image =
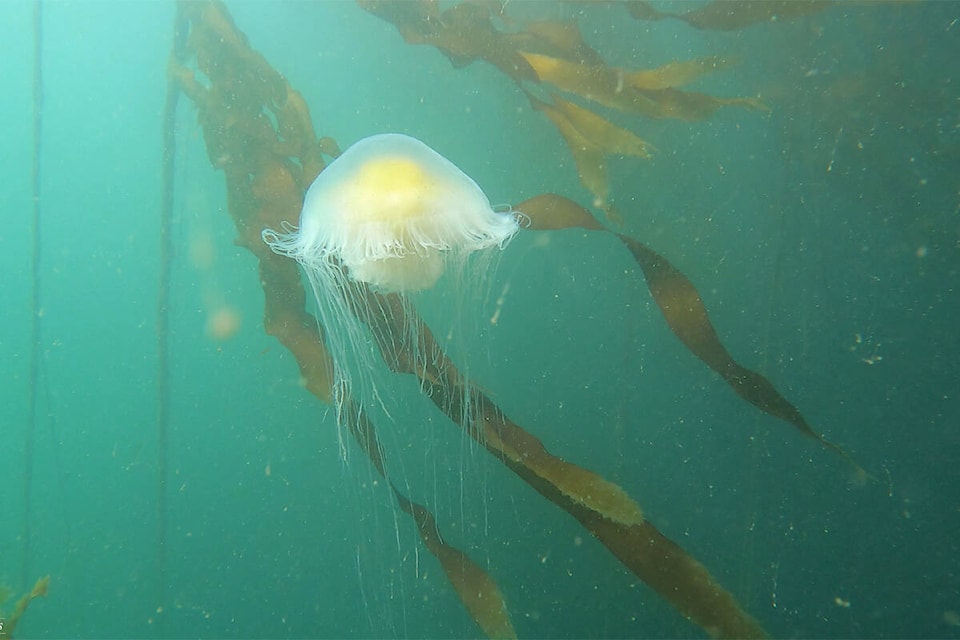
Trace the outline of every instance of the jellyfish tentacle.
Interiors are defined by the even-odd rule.
[[[425,507],[410,500],[398,489],[388,474],[383,454],[374,426],[365,413],[357,409],[349,397],[344,397],[340,413],[346,426],[379,474],[387,481],[401,509],[413,518],[425,547],[440,563],[442,569],[470,615],[489,638],[516,638],[506,604],[492,577],[464,553],[442,539],[433,515]],[[305,311],[306,296],[295,260],[270,252],[260,252],[258,256],[260,260],[261,282],[265,296],[265,325],[267,333],[276,337],[295,356],[306,389],[327,404],[334,402],[334,363],[324,344],[323,328],[312,315]]]
[[[413,517],[417,525],[419,534],[426,548],[438,559],[450,582],[474,620],[490,639],[515,639],[517,636],[511,622],[505,601],[499,589],[487,572],[469,558],[467,554],[446,543],[440,535],[433,515],[422,506],[407,499],[393,487],[395,496],[401,509]]]
[[[491,576],[465,553],[444,540],[433,515],[427,508],[407,498],[397,487],[387,474],[382,448],[378,440],[374,426],[367,414],[355,408],[349,399],[344,415],[351,416],[346,422],[355,440],[367,454],[376,469],[389,485],[400,508],[414,520],[420,537],[426,548],[439,562],[445,574],[470,615],[488,638],[509,640],[517,637],[511,621],[505,599]]]
[[[643,518],[637,505],[619,486],[590,471],[550,454],[537,438],[509,419],[488,396],[462,378],[454,364],[446,356],[422,319],[407,317],[416,310],[384,297],[384,302],[375,308],[389,310],[381,314],[368,314],[363,320],[371,323],[374,335],[399,331],[394,322],[418,327],[417,347],[433,357],[384,353],[385,360],[395,364],[405,362],[434,363],[433,367],[397,368],[398,372],[418,375],[425,395],[442,411],[536,491],[575,518],[625,566],[685,616],[716,638],[766,638],[764,630],[711,575],[707,569]],[[388,352],[397,343],[381,342],[381,350]]]
[[[445,414],[467,431],[469,435],[493,452],[502,460],[507,459],[522,465],[576,503],[606,518],[628,525],[643,522],[642,509],[622,488],[597,474],[551,454],[539,439],[504,417],[495,403],[477,388],[462,377],[457,368],[436,341],[432,333],[419,317],[415,317],[416,311],[395,294],[385,295],[366,289],[367,301],[359,306],[367,311],[359,318],[371,328],[385,362],[394,372],[417,375],[424,392]],[[413,343],[393,340],[392,336],[405,335],[404,326],[417,327],[417,335]]]
[[[171,63],[171,75],[197,107],[211,164],[225,172],[229,210],[239,234],[238,243],[252,252],[259,261],[260,282],[264,293],[264,327],[295,357],[306,390],[325,403],[334,402],[335,366],[325,343],[324,329],[306,309],[306,295],[296,261],[274,253],[262,240],[262,230],[268,227],[290,233],[302,206],[304,189],[326,165],[320,155],[340,156],[338,145],[330,138],[316,139],[305,102],[267,62],[249,46],[244,36],[236,28],[225,6],[219,2],[180,2],[177,15],[188,20],[191,33],[187,46],[200,72],[207,77],[208,83],[199,82],[185,62]],[[515,638],[504,603],[492,579],[463,553],[439,537],[432,513],[400,494],[388,475],[383,453],[372,424],[363,413],[353,410],[348,398],[346,425],[375,468],[388,482],[402,510],[414,519],[427,549],[435,555],[474,621],[491,637]],[[277,116],[278,129],[260,115],[265,108]]]

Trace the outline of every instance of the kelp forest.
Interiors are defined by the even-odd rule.
[[[667,2],[637,0],[582,2],[363,0],[338,6],[403,52],[378,59],[373,39],[352,52],[308,39],[315,5],[277,2],[263,25],[252,21],[253,4],[179,0],[164,34],[169,51],[164,77],[153,76],[159,146],[140,180],[154,180],[151,233],[158,245],[158,273],[143,292],[156,302],[141,324],[153,338],[148,389],[156,408],[138,446],[114,443],[111,456],[155,482],[142,500],[115,505],[154,528],[153,572],[126,579],[149,585],[151,607],[133,636],[166,636],[219,617],[232,605],[196,603],[198,593],[231,591],[212,576],[183,589],[180,549],[212,534],[188,518],[184,499],[199,481],[178,451],[194,428],[216,442],[216,422],[202,425],[204,412],[242,400],[271,412],[281,379],[261,373],[267,362],[293,383],[281,393],[295,401],[261,426],[264,450],[292,417],[313,427],[258,465],[263,479],[317,497],[332,490],[291,471],[293,452],[314,467],[308,448],[327,449],[351,508],[308,516],[310,497],[276,512],[287,555],[271,552],[278,541],[250,541],[230,561],[240,567],[254,554],[277,567],[321,550],[319,540],[340,535],[357,559],[313,560],[316,593],[242,573],[251,587],[300,603],[303,619],[334,606],[329,584],[359,595],[354,608],[334,614],[344,626],[314,628],[313,637],[389,635],[519,637],[556,635],[542,601],[559,610],[634,611],[628,622],[587,623],[597,636],[757,638],[807,632],[842,637],[874,635],[857,616],[886,617],[858,609],[856,580],[823,588],[816,627],[804,626],[795,588],[813,568],[843,563],[835,552],[804,545],[804,568],[790,567],[780,553],[753,551],[755,537],[768,535],[764,545],[827,534],[835,515],[814,498],[830,491],[840,503],[901,503],[895,463],[876,450],[878,413],[850,408],[846,387],[867,391],[897,344],[874,318],[860,325],[828,310],[856,306],[855,273],[835,269],[823,215],[825,184],[852,184],[849,202],[877,211],[892,208],[895,189],[946,193],[944,204],[920,195],[924,215],[877,213],[904,257],[930,266],[932,254],[956,274],[958,165],[957,102],[913,88],[897,45],[884,41],[859,70],[844,74],[828,52],[789,77],[764,77],[765,60],[807,47],[837,20],[876,35],[881,19],[907,24],[927,10],[912,3],[838,3],[827,0]],[[45,314],[40,231],[48,211],[41,146],[65,130],[40,119],[51,99],[43,66],[53,5],[36,1],[34,7],[32,328],[27,425],[53,424]],[[753,162],[752,145],[781,145],[785,183],[766,184],[757,165],[739,189],[782,189],[766,203],[770,243],[710,246],[709,230],[735,224],[705,185],[737,169],[709,159],[708,135],[729,129],[743,141],[722,149],[731,162]],[[262,301],[262,319],[220,306],[204,327],[217,373],[184,410],[183,291],[203,286],[183,274],[217,253],[236,252],[232,289]],[[475,85],[487,109],[458,113],[443,137],[415,127],[418,112],[365,130],[363,118],[392,97],[376,88],[417,74],[419,102],[440,101],[449,87]],[[15,592],[0,591],[0,637],[11,637],[58,606],[59,575],[26,551]],[[249,504],[251,516],[235,519],[228,539],[259,523],[256,492],[230,480],[228,445],[195,455],[221,479],[209,486],[204,511],[226,504]],[[44,542],[33,500],[43,434],[28,426],[25,435],[22,546],[29,550]],[[669,507],[671,491],[724,485],[711,469],[723,459],[743,486],[720,506]],[[899,139],[875,132],[896,119],[916,143],[905,161],[918,178],[880,179]],[[234,243],[184,245],[184,219],[196,214]],[[686,404],[675,424],[647,404],[654,379]],[[288,635],[287,615],[267,608],[262,625],[222,632],[257,637]],[[469,621],[413,627],[413,593],[437,616]],[[336,529],[350,518],[385,531],[383,545]],[[958,601],[931,614],[946,637],[960,628]],[[382,71],[344,81],[354,55],[370,55]],[[457,151],[458,137],[485,137],[483,158]],[[795,502],[790,509],[749,494],[761,485]],[[759,135],[787,112],[793,137]],[[657,442],[670,442],[673,428],[685,434],[657,467]],[[570,584],[536,576],[539,566],[564,568]],[[783,43],[779,52],[750,46],[756,33]],[[670,42],[689,42],[688,55],[657,55]],[[754,266],[723,280],[726,259]],[[850,539],[882,535],[883,525],[864,525]],[[510,350],[490,348],[507,329],[515,334]],[[960,37],[957,19],[943,23],[944,39]],[[309,73],[295,65],[284,43],[309,61]],[[844,327],[846,345],[827,337],[829,325]],[[451,235],[475,211],[481,218],[461,235]],[[910,520],[907,497],[890,518]],[[244,340],[260,353],[228,355]],[[811,289],[795,275],[814,264]],[[663,329],[663,339],[648,344],[641,333]],[[803,318],[791,317],[777,306],[804,307]],[[614,466],[590,448],[616,452]],[[808,212],[795,218],[777,210],[792,207]],[[557,292],[538,303],[537,286]],[[546,357],[537,340],[554,335]],[[528,141],[500,131],[531,131]],[[243,389],[225,380],[248,375]],[[93,525],[74,516],[73,530]],[[441,232],[427,228],[446,214]],[[575,543],[557,546],[558,531]],[[934,362],[936,376],[953,370]]]

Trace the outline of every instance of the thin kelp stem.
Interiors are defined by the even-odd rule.
[[[165,600],[166,574],[166,519],[168,432],[169,420],[169,321],[171,268],[173,256],[172,229],[174,210],[174,186],[176,143],[176,114],[180,94],[179,83],[170,75],[168,80],[164,110],[162,136],[162,178],[159,243],[160,270],[158,288],[156,333],[157,337],[157,479],[157,552],[159,604],[161,608]],[[175,61],[183,58],[185,48],[186,21],[179,8],[175,19],[172,57]]]
[[[22,528],[23,550],[21,572],[21,584],[25,586],[29,580],[32,536],[31,522],[32,518],[31,500],[33,467],[33,454],[37,417],[38,390],[40,383],[42,350],[41,337],[41,275],[40,271],[41,257],[41,209],[40,204],[43,83],[42,78],[42,9],[40,0],[34,2],[33,21],[34,41],[33,100],[32,208],[31,231],[32,242],[31,251],[31,355],[29,367],[27,402],[28,408],[24,448],[23,519]]]

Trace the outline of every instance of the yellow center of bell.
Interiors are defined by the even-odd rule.
[[[351,214],[356,222],[389,222],[395,224],[424,214],[424,200],[434,183],[420,164],[408,158],[400,157],[384,157],[364,163],[357,171],[351,186],[353,199],[357,206]]]

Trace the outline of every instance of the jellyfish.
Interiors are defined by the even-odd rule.
[[[481,188],[457,166],[419,140],[402,134],[391,133],[371,136],[356,142],[319,174],[306,193],[298,228],[267,229],[262,232],[263,241],[276,253],[297,259],[306,274],[317,302],[318,319],[333,358],[335,402],[342,425],[344,409],[358,410],[375,402],[387,410],[375,373],[379,357],[395,370],[443,373],[435,349],[424,348],[420,321],[410,297],[433,287],[446,271],[451,271],[455,290],[477,282],[483,287],[492,269],[492,254],[506,245],[520,228],[521,213],[495,210]],[[397,363],[397,358],[413,358],[413,362]],[[341,451],[345,456],[344,437],[340,432]]]

